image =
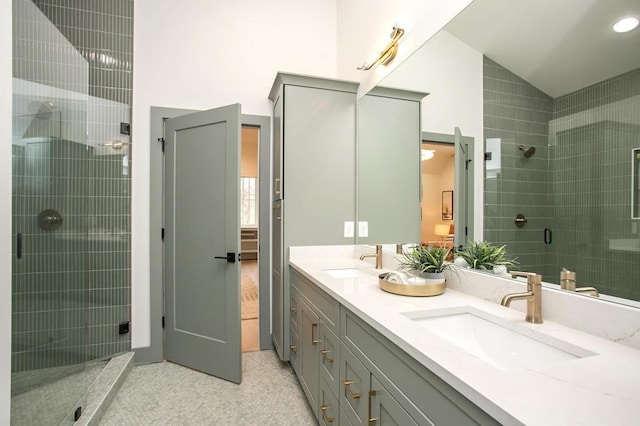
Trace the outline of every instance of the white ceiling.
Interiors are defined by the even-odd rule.
[[[554,98],[640,67],[640,27],[624,35],[613,32],[612,25],[618,18],[630,15],[640,17],[640,0],[476,0],[446,26],[445,30],[508,69]]]

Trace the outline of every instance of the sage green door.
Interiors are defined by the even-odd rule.
[[[241,382],[241,328],[239,284],[240,280],[239,254],[240,236],[239,216],[240,126],[241,108],[238,104],[185,115],[165,121],[165,278],[165,356],[167,360],[237,383]]]
[[[473,221],[474,213],[473,179],[474,167],[473,159],[474,145],[473,138],[469,137],[463,136],[459,128],[455,126],[454,133],[455,162],[454,195],[455,193],[454,206],[455,240],[454,243],[457,248],[466,244],[473,239],[474,233]]]

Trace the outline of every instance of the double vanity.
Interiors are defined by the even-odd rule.
[[[291,272],[291,363],[320,424],[514,424],[539,425],[598,424],[636,424],[640,416],[640,353],[633,336],[610,336],[603,328],[607,323],[616,324],[616,315],[637,333],[640,323],[639,311],[623,306],[620,311],[589,311],[566,323],[560,310],[563,303],[561,291],[543,290],[543,324],[525,323],[524,302],[514,301],[510,309],[495,302],[507,294],[523,289],[525,281],[509,280],[459,269],[449,272],[446,293],[433,297],[405,297],[383,292],[378,285],[378,274],[394,269],[393,256],[387,255],[382,269],[376,269],[374,263],[358,259],[367,249],[360,246],[290,247],[289,265]]]

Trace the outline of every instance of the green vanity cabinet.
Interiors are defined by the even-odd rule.
[[[275,349],[281,360],[289,360],[291,342],[289,322],[290,280],[288,267],[290,246],[337,245],[364,243],[393,243],[412,241],[420,234],[420,99],[426,95],[401,90],[376,88],[361,101],[357,99],[358,83],[339,80],[284,73],[278,73],[269,94],[273,107],[272,169],[273,234],[272,243],[272,338]],[[369,237],[354,234],[345,236],[345,222],[355,223],[359,221],[368,222]],[[380,200],[393,193],[393,202],[401,207],[392,215],[379,207]]]
[[[289,246],[355,244],[355,237],[344,237],[344,221],[356,221],[356,154],[355,150],[356,128],[357,83],[289,74],[278,73],[269,96],[273,104],[273,174],[272,191],[274,235],[272,239],[272,338],[274,346],[281,360],[290,360],[291,342],[289,321],[290,281],[288,264]]]
[[[292,278],[290,328],[292,343],[291,363],[320,424],[365,425],[495,425],[499,423],[419,362],[296,270],[290,267]]]
[[[341,373],[340,377],[343,388],[341,392],[339,401],[344,413],[344,417],[348,418],[350,423],[356,425],[414,425],[418,424],[407,412],[403,407],[387,390],[376,377],[347,347],[342,346],[342,358],[340,367]],[[405,404],[410,403],[406,400]]]
[[[359,100],[358,107],[358,222],[368,222],[368,235],[358,235],[358,244],[396,243],[406,241],[415,241],[421,234],[421,138],[421,101],[427,94],[377,87]],[[381,208],[380,201],[392,202],[393,214],[386,208]]]
[[[339,383],[340,343],[335,331],[339,331],[340,309],[340,304],[296,271],[292,269],[291,273],[290,332],[292,341],[290,361],[298,377],[304,392],[319,422],[331,420],[337,424],[338,413],[337,404],[331,401],[337,401]],[[336,407],[334,411],[329,412],[328,406]]]
[[[498,425],[498,422],[436,375],[356,315],[343,307],[341,321],[341,339],[343,346],[342,357],[346,357],[349,351],[354,355],[378,382],[378,386],[390,395],[415,422],[422,425]],[[384,395],[379,400],[388,398]],[[387,403],[388,408],[394,405]],[[372,408],[372,412],[379,410]]]

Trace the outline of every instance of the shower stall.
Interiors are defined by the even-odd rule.
[[[637,173],[635,152],[640,152],[640,68],[556,98],[551,98],[490,59],[485,58],[485,107],[494,115],[485,114],[485,151],[490,152],[485,162],[485,240],[507,245],[508,254],[519,257],[520,269],[542,273],[544,281],[559,284],[561,269],[566,268],[577,273],[578,287],[596,287],[602,294],[640,302],[640,218],[634,215]],[[506,82],[519,82],[520,93],[510,93],[500,88]],[[515,113],[499,107],[513,103],[516,98],[520,109]],[[526,220],[515,221],[520,213]]]
[[[81,28],[89,29],[93,2],[75,10],[63,1],[13,0],[12,233],[12,377],[11,424],[54,424],[71,423],[80,416],[87,403],[89,385],[111,357],[130,350],[128,327],[130,315],[130,214],[129,135],[122,131],[130,121],[130,103],[99,95],[103,84],[97,77],[100,73],[118,71],[118,52],[84,42]],[[131,13],[132,3],[119,1],[122,7]],[[94,54],[110,52],[112,62]],[[120,11],[112,10],[113,17],[120,19]]]

